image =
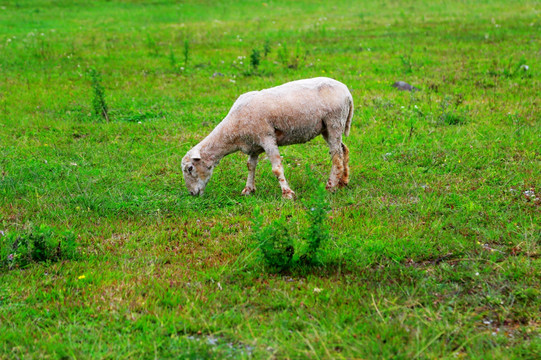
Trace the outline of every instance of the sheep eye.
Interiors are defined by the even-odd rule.
[[[190,166],[188,166],[187,170],[189,170],[187,171],[191,173],[193,169],[193,167],[191,164]]]

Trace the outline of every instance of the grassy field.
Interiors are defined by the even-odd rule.
[[[541,97],[541,7],[539,1],[283,1],[94,1],[0,1],[0,358],[99,358],[456,359],[538,359],[541,355]],[[347,188],[326,196],[331,209],[327,221],[331,236],[322,253],[321,264],[277,271],[264,264],[253,235],[252,217],[258,207],[267,223],[284,216],[292,234],[300,234],[307,221],[305,207],[317,189],[306,173],[308,165],[317,182],[325,182],[330,168],[328,149],[321,137],[307,144],[281,148],[287,179],[299,199],[285,202],[268,160],[262,160],[257,170],[257,194],[240,197],[246,178],[246,156],[239,153],[226,157],[216,169],[203,197],[190,197],[185,189],[180,166],[182,156],[218,124],[240,94],[297,79],[327,75],[349,85],[356,106],[350,136],[344,140],[351,151],[351,182]],[[78,242],[79,256],[14,265],[18,255],[12,239],[39,236],[50,239],[69,230]],[[91,68],[99,76],[108,108],[108,121],[94,113]],[[390,87],[400,79],[421,89],[411,93]],[[254,50],[260,54],[258,67],[253,65]]]

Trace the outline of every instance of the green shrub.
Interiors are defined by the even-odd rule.
[[[319,184],[313,195],[306,204],[307,208],[307,212],[306,212],[309,222],[309,226],[307,229],[304,237],[307,244],[307,248],[305,253],[302,258],[305,262],[312,263],[320,262],[318,256],[318,252],[322,245],[328,241],[330,237],[329,228],[325,222],[327,218],[327,212],[330,208],[326,200],[326,191],[323,184]]]
[[[295,265],[309,265],[322,264],[320,254],[321,250],[330,238],[330,234],[328,226],[326,223],[327,213],[330,208],[326,199],[326,191],[323,184],[316,184],[314,193],[305,204],[306,208],[306,215],[308,226],[304,231],[301,231],[301,236],[295,235],[292,230],[296,227],[291,224],[295,224],[298,220],[295,215],[291,216],[284,216],[284,214],[278,219],[265,226],[263,216],[258,208],[255,209],[253,216],[253,225],[254,237],[261,252],[264,262],[273,269],[284,270]],[[294,253],[301,253],[295,249],[296,238],[300,247],[304,248],[303,254],[297,258],[294,258]],[[308,170],[309,178],[314,183],[313,177]]]
[[[273,268],[282,269],[288,268],[292,263],[294,252],[293,240],[283,217],[276,220],[267,226],[263,227],[263,217],[258,208],[254,212],[254,226],[256,230],[255,235],[264,259],[267,265]]]
[[[78,245],[75,235],[69,231],[60,233],[53,228],[44,225],[36,226],[22,233],[12,232],[0,237],[0,268],[12,269],[25,267],[32,263],[41,262],[55,262],[65,260],[76,259],[78,255]]]

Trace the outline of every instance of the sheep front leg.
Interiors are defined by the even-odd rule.
[[[281,187],[282,193],[282,197],[285,199],[295,199],[295,193],[291,189],[288,184],[285,178],[282,164],[281,163],[281,158],[278,149],[277,145],[275,143],[265,148],[265,151],[272,165],[272,171],[277,178]]]
[[[247,180],[246,185],[242,192],[242,195],[249,195],[255,192],[256,189],[255,184],[255,172],[258,161],[258,158],[259,154],[250,154],[247,164],[248,169],[249,171]]]

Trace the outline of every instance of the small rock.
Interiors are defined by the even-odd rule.
[[[403,81],[398,81],[391,85],[401,91],[419,91],[421,90]]]

